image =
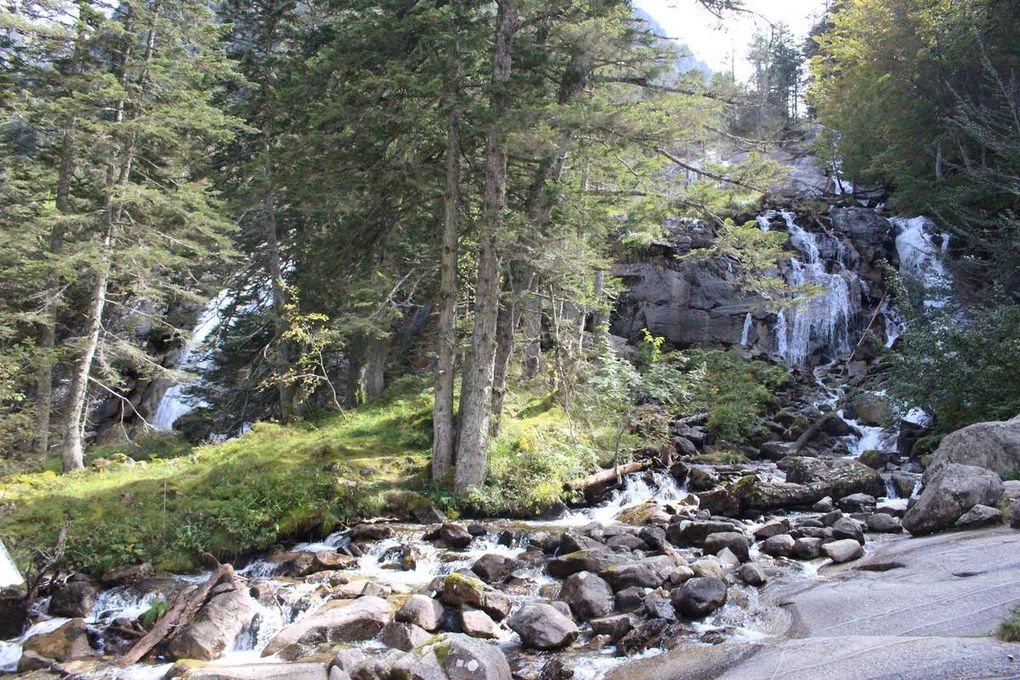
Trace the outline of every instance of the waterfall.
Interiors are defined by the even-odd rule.
[[[849,351],[851,323],[860,306],[859,293],[860,284],[856,275],[846,269],[843,262],[845,250],[840,243],[835,246],[837,273],[828,273],[822,260],[818,236],[797,225],[793,213],[783,212],[792,243],[804,258],[791,258],[787,281],[791,286],[809,288],[810,297],[780,312],[776,327],[776,352],[790,366],[802,364],[811,356],[813,342],[826,347],[830,355],[838,355]],[[856,283],[855,288],[851,289],[850,282]]]
[[[203,345],[220,321],[221,312],[232,303],[233,297],[224,289],[205,305],[200,314],[197,322],[181,354],[176,367],[179,370],[196,372],[208,366],[208,360]],[[194,409],[197,404],[186,399],[186,384],[177,383],[167,389],[158,405],[151,424],[159,430],[170,431],[177,419]]]
[[[750,312],[748,312],[745,318],[740,341],[740,345],[744,347],[748,347],[750,343],[750,333],[752,329],[753,320]]]
[[[24,583],[24,579],[7,550],[0,540],[0,588],[6,588],[12,586],[17,586]]]
[[[934,223],[923,215],[911,218],[896,217],[890,220],[896,231],[895,243],[900,262],[900,273],[922,284],[926,292],[925,307],[943,308],[949,302],[949,296],[946,291],[952,285],[952,278],[943,261],[949,245],[949,235],[934,232]],[[941,242],[936,244],[936,238]]]

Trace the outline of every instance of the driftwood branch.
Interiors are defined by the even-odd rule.
[[[630,463],[613,467],[588,476],[584,478],[566,482],[563,487],[567,491],[583,490],[596,486],[614,482],[624,475],[644,470],[651,464],[650,461],[645,460]]]
[[[132,646],[117,662],[121,667],[137,663],[152,649],[170,635],[177,626],[189,622],[204,602],[213,588],[225,577],[234,578],[234,571],[231,564],[223,564],[212,573],[206,582],[193,591],[182,593],[176,598],[173,605],[148,633]]]

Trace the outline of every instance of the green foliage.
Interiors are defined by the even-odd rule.
[[[166,614],[169,608],[169,603],[165,600],[161,599],[154,602],[139,618],[139,622],[145,630],[151,630],[156,623]]]
[[[745,442],[762,423],[762,417],[768,410],[776,407],[778,402],[773,392],[790,378],[787,369],[761,361],[742,358],[736,351],[693,350],[690,361],[704,372],[704,379],[699,382],[694,398],[695,410],[706,410],[709,415],[707,427],[712,435],[719,439],[736,444]]]
[[[1011,419],[1020,411],[1020,384],[1017,380],[1017,368],[1020,364],[1020,305],[1000,294],[988,296],[981,305],[968,307],[969,319],[960,323],[960,310],[908,305],[900,306],[907,322],[901,351],[892,355],[893,368],[890,376],[894,393],[912,406],[918,406],[936,415],[935,424],[937,433],[944,434],[979,421]]]
[[[1016,608],[1008,619],[1002,623],[999,632],[999,637],[1008,642],[1020,642],[1020,608]]]

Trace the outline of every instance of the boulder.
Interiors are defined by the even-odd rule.
[[[877,501],[876,497],[872,495],[860,493],[856,493],[840,498],[838,504],[841,511],[849,513],[858,512],[870,512],[874,511]]]
[[[777,520],[769,521],[754,531],[754,538],[759,541],[763,541],[776,535],[788,533],[791,525],[788,519],[785,518]]]
[[[833,500],[830,496],[826,496],[815,503],[811,508],[815,512],[826,513],[832,511],[834,506]]]
[[[867,425],[883,427],[892,424],[896,418],[896,414],[892,404],[889,400],[881,395],[873,393],[862,393],[851,401],[847,410],[852,412],[857,420]]]
[[[559,556],[549,561],[546,567],[549,574],[556,578],[565,578],[574,573],[585,571],[597,573],[610,566],[623,564],[629,561],[627,557],[607,550],[604,547],[598,550],[583,550]]]
[[[861,453],[857,459],[862,463],[867,466],[877,470],[883,469],[893,459],[893,454],[879,450],[868,450]]]
[[[471,607],[464,607],[460,612],[460,626],[464,633],[474,638],[495,639],[498,635],[498,625],[485,612]]]
[[[461,550],[468,547],[474,538],[470,532],[464,527],[460,525],[452,523],[447,523],[442,525],[437,529],[426,536],[427,540],[438,542],[453,550]]]
[[[666,532],[663,528],[656,526],[643,526],[639,532],[638,537],[643,540],[647,547],[653,550],[663,552],[667,552],[666,548],[667,544]]]
[[[512,570],[514,563],[512,559],[503,555],[496,553],[487,553],[481,557],[472,565],[471,570],[482,579],[486,583],[494,583],[501,582],[507,578]]]
[[[559,550],[560,554],[567,554],[587,550],[600,550],[604,549],[603,543],[588,536],[579,533],[571,532],[565,532],[560,536],[559,545]]]
[[[680,547],[695,546],[700,547],[708,536],[715,533],[734,531],[734,524],[718,520],[682,520],[669,526],[667,530],[667,537],[670,542]]]
[[[673,635],[670,634],[675,630],[675,623],[663,618],[653,618],[636,626],[621,639],[617,645],[618,653],[625,656],[631,656],[646,650],[664,646]]]
[[[724,605],[727,599],[727,587],[725,582],[718,578],[708,577],[696,577],[689,580],[671,593],[671,599],[676,610],[681,614],[690,618],[702,618]]]
[[[832,524],[833,538],[838,540],[847,539],[851,539],[863,544],[865,540],[863,529],[857,521],[848,517],[842,517]]]
[[[977,528],[994,524],[1001,524],[1003,516],[1002,513],[998,508],[978,504],[973,507],[962,515],[957,521],[955,526],[960,528],[967,529]]]
[[[766,539],[760,546],[762,552],[773,557],[787,557],[792,554],[796,540],[789,534],[780,534]]]
[[[193,618],[176,632],[170,642],[168,649],[169,655],[176,659],[194,659],[208,661],[217,658],[226,650],[230,648],[240,632],[251,623],[258,611],[258,605],[244,589],[232,589],[213,596],[201,607]]]
[[[25,591],[19,587],[7,587],[0,590],[0,639],[6,639],[19,636],[22,632],[28,617],[28,611]]]
[[[311,614],[283,628],[267,645],[262,652],[262,656],[269,656],[277,653],[292,645],[314,645],[322,643],[362,641],[374,638],[390,619],[391,613],[390,605],[384,599],[373,596],[364,596],[352,601],[334,600],[330,601]]]
[[[725,570],[720,560],[715,556],[705,556],[691,563],[690,568],[692,573],[692,577],[709,577],[723,579],[725,576]]]
[[[101,580],[103,585],[107,587],[112,587],[132,585],[152,577],[154,574],[154,570],[151,564],[146,563],[135,565],[126,565],[115,568],[105,573]]]
[[[614,599],[613,591],[609,583],[597,575],[589,572],[580,572],[570,576],[564,581],[558,597],[568,604],[575,617],[585,620],[607,616],[613,611]]]
[[[580,632],[574,622],[550,605],[542,603],[525,603],[508,620],[509,627],[520,635],[524,647],[540,650],[554,650],[568,646],[577,638]]]
[[[48,613],[52,616],[70,618],[86,618],[97,600],[98,592],[96,588],[91,582],[84,580],[68,581],[51,596]]]
[[[643,604],[644,592],[643,588],[633,587],[628,587],[617,592],[614,598],[615,606],[618,611],[625,612],[633,612],[641,608]]]
[[[891,474],[891,482],[897,494],[901,498],[910,498],[921,479],[921,475],[901,471],[897,470]]]
[[[593,633],[597,635],[607,635],[611,640],[616,641],[624,637],[633,628],[633,621],[630,615],[624,614],[619,614],[598,619],[594,619],[590,621]]]
[[[957,464],[981,467],[995,472],[1001,476],[1013,476],[1020,472],[1020,416],[1007,421],[992,421],[973,424],[949,434],[941,442],[932,457],[929,466],[929,471],[948,464]]]
[[[740,501],[727,489],[721,488],[709,491],[699,492],[695,494],[699,502],[699,507],[714,515],[732,517],[739,515],[741,510]]]
[[[371,542],[386,539],[392,537],[393,531],[389,525],[380,523],[372,524],[360,524],[355,526],[349,530],[348,535],[351,541],[364,542]]]
[[[433,633],[439,629],[444,613],[444,608],[440,602],[421,594],[415,594],[410,597],[396,613],[395,620],[399,622],[413,624]]]
[[[23,650],[50,659],[61,662],[90,655],[92,650],[88,640],[88,632],[84,619],[76,618],[68,621],[51,632],[30,637],[23,643]]]
[[[377,639],[388,647],[404,651],[409,651],[427,642],[431,637],[430,633],[414,624],[391,621],[385,624],[378,635]]]
[[[885,483],[876,471],[852,458],[816,458],[801,456],[791,456],[781,460],[781,467],[786,473],[786,482],[807,485],[817,489],[823,489],[826,495],[836,498],[843,498],[850,495],[860,493],[876,497],[885,495]]]
[[[823,554],[835,563],[842,563],[857,559],[863,556],[863,546],[857,541],[853,539],[844,539],[822,545],[821,550]]]
[[[505,656],[498,647],[462,634],[446,634],[441,639],[396,658],[383,677],[401,678],[401,680],[512,680],[511,672]]]
[[[658,618],[674,621],[677,619],[676,612],[669,597],[663,595],[657,590],[649,594],[644,600],[643,609],[647,617],[651,619]]]
[[[511,605],[509,598],[506,594],[487,585],[477,579],[459,574],[454,572],[445,578],[440,596],[443,602],[452,606],[471,606],[484,611],[498,621],[504,619],[509,613]]]
[[[760,587],[766,584],[767,578],[764,571],[760,565],[756,563],[751,562],[741,565],[737,573],[741,581],[747,585],[755,587]]]
[[[823,540],[822,538],[814,537],[801,537],[795,541],[791,553],[794,558],[802,560],[812,560],[819,557]]]
[[[622,564],[612,565],[599,570],[598,574],[610,584],[615,592],[628,587],[634,586],[650,588],[657,588],[668,578],[673,570],[678,566],[676,561],[670,556],[658,556],[639,560],[629,561]]]
[[[1010,506],[1010,527],[1016,529],[1020,529],[1020,500],[1014,500]]]
[[[749,559],[748,541],[744,534],[734,531],[728,531],[714,533],[707,536],[703,544],[702,549],[704,554],[718,554],[722,549],[727,548],[742,562],[747,562]]]
[[[923,490],[916,502],[903,517],[903,527],[913,535],[923,535],[952,527],[965,512],[976,505],[995,506],[1003,494],[1003,484],[996,473],[986,468],[954,463],[944,463],[925,472]]]
[[[889,514],[883,513],[876,513],[869,516],[866,522],[867,527],[869,531],[877,533],[898,533],[902,531],[902,524],[900,519]]]

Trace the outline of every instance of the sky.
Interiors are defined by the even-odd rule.
[[[785,22],[798,37],[805,37],[825,8],[826,0],[744,0],[744,6],[760,16],[744,13],[726,13],[721,22],[695,0],[635,0],[635,4],[653,17],[667,32],[668,36],[687,44],[696,57],[706,62],[715,71],[729,71],[732,65],[738,80],[745,80],[751,75],[751,68],[745,57],[756,26],[768,31],[769,23]]]

